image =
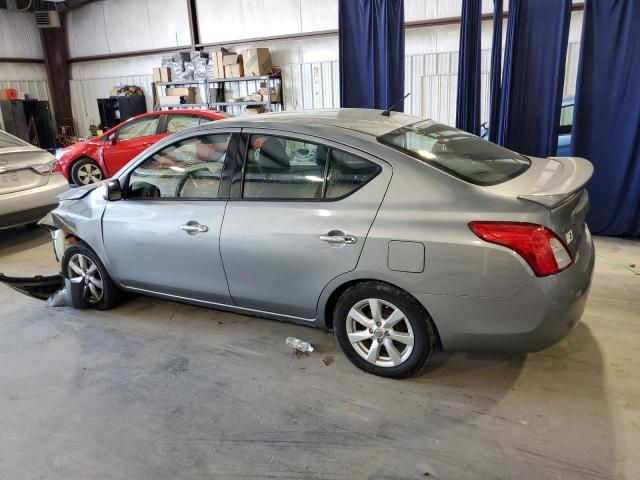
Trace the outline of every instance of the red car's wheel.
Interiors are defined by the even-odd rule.
[[[100,181],[104,179],[104,175],[97,163],[91,159],[87,158],[82,158],[73,164],[71,171],[71,179],[76,185],[81,186],[86,185]]]

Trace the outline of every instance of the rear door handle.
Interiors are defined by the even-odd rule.
[[[352,235],[340,234],[329,232],[329,234],[327,235],[320,236],[320,240],[332,244],[354,244],[357,242],[357,238]]]
[[[202,225],[196,222],[188,222],[187,224],[179,226],[181,230],[191,235],[194,235],[200,233],[204,233],[209,231],[209,227],[205,225]]]

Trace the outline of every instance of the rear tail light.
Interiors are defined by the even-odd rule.
[[[34,171],[43,176],[48,175],[52,172],[55,171],[57,165],[55,160],[54,160],[47,163],[33,166],[31,167]]]
[[[519,254],[528,264],[537,276],[548,276],[559,272],[572,265],[572,258],[564,243],[549,229],[543,226],[529,223],[505,222],[471,222],[467,225],[478,237],[488,242],[507,247]]]

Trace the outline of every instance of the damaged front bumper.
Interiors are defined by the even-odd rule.
[[[40,300],[46,300],[62,289],[65,285],[65,279],[60,273],[53,275],[38,275],[31,277],[21,277],[7,276],[0,272],[0,282],[19,292]],[[48,213],[43,219],[38,222],[38,225],[49,230],[53,241],[53,248],[56,259],[59,263],[64,249],[64,233],[60,228],[62,225],[59,218],[53,216],[52,213]]]
[[[0,282],[22,293],[41,300],[46,300],[59,290],[63,288],[65,283],[63,276],[59,274],[55,275],[45,276],[38,275],[33,277],[11,277],[0,273]]]

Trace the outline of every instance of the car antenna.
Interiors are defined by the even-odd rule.
[[[412,92],[408,92],[404,97],[389,107],[380,114],[383,116],[389,117],[390,115],[390,111],[395,107],[405,100],[411,93]]]

